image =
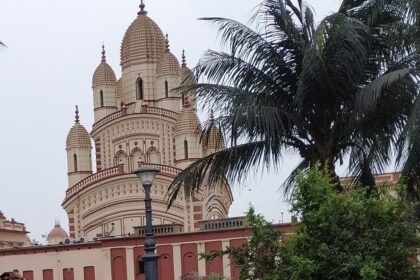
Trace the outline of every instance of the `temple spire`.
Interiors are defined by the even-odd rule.
[[[75,123],[79,123],[80,122],[79,117],[79,112],[78,105],[76,105],[75,108],[76,108],[75,113]]]
[[[168,33],[166,33],[166,37],[165,41],[166,51],[169,52],[170,51],[170,47],[169,42]]]
[[[141,0],[141,3],[139,7],[140,7],[140,12],[139,10],[138,15],[147,14],[147,11],[145,11],[145,3],[144,5],[143,0]]]
[[[102,62],[106,62],[106,54],[104,44],[102,44]]]
[[[186,61],[185,51],[183,48],[182,53],[182,67],[186,67],[187,66]]]

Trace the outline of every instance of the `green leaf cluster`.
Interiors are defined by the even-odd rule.
[[[296,234],[282,239],[280,233],[251,209],[248,214],[252,234],[248,242],[238,248],[229,248],[221,254],[229,254],[235,261],[241,271],[240,280],[281,280],[285,279],[300,280],[339,280],[420,279],[419,275],[412,262],[419,244],[414,206],[399,196],[369,194],[363,189],[356,189],[346,192],[337,193],[328,177],[317,170],[311,170],[306,175],[300,174],[297,178],[297,187],[293,195],[292,213],[300,217],[300,222],[296,227]]]
[[[247,214],[247,218],[251,237],[246,243],[239,247],[232,247],[220,252],[204,253],[200,256],[208,261],[212,261],[216,257],[220,257],[226,254],[230,255],[234,259],[235,263],[241,270],[240,280],[254,279],[269,280],[275,278],[270,278],[269,273],[277,270],[279,264],[280,252],[282,245],[281,237],[282,233],[279,231],[273,230],[270,223],[264,220],[264,218],[260,215],[255,213],[254,209],[251,207]],[[254,277],[263,277],[261,278],[252,278]]]

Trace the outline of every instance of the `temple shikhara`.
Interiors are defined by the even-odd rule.
[[[127,29],[122,40],[120,57],[121,77],[117,78],[113,69],[107,62],[105,46],[98,50],[98,65],[92,76],[92,94],[94,123],[90,132],[82,125],[84,112],[76,106],[74,125],[70,128],[66,142],[68,185],[63,187],[64,197],[62,205],[68,216],[69,227],[68,232],[57,222],[46,238],[47,245],[30,245],[26,242],[0,250],[0,271],[20,270],[27,280],[37,279],[50,280],[54,279],[117,280],[145,279],[142,262],[145,226],[144,189],[133,171],[144,165],[152,165],[160,170],[153,183],[151,192],[153,215],[153,226],[159,259],[159,279],[174,280],[185,274],[197,272],[201,276],[215,274],[235,279],[239,271],[225,258],[217,258],[212,262],[206,262],[199,257],[199,253],[221,250],[228,246],[241,244],[247,237],[246,222],[243,217],[227,218],[233,199],[229,184],[221,184],[209,186],[205,181],[199,193],[186,193],[181,190],[172,206],[168,209],[168,187],[180,171],[195,161],[224,147],[224,140],[218,128],[213,127],[204,141],[200,141],[199,133],[201,128],[193,92],[185,95],[173,93],[172,89],[197,82],[192,72],[188,67],[184,50],[179,60],[171,51],[169,38],[149,16],[142,1],[137,16]]]
[[[122,75],[118,80],[113,70],[106,60],[106,54],[103,46],[101,60],[93,75],[92,81],[94,116],[94,123],[90,135],[80,122],[78,109],[76,112],[76,120],[67,137],[66,147],[68,163],[68,187],[63,205],[69,217],[70,235],[73,239],[84,237],[91,241],[94,237],[115,236],[122,236],[134,234],[134,228],[145,226],[143,202],[144,197],[143,188],[133,171],[143,164],[152,165],[160,169],[152,190],[153,225],[177,225],[183,233],[199,230],[199,221],[226,218],[233,199],[229,185],[203,186],[204,193],[191,195],[180,193],[171,208],[167,209],[167,188],[180,170],[202,157],[224,147],[222,136],[215,126],[211,132],[209,139],[204,146],[197,135],[200,125],[193,96],[184,96],[170,92],[174,88],[195,82],[193,74],[187,66],[184,52],[181,62],[171,53],[168,36],[165,37],[158,25],[150,18],[142,3],[138,16],[127,29],[121,44],[121,59]],[[92,157],[96,160],[96,172],[92,168]],[[93,156],[91,142],[94,143]]]

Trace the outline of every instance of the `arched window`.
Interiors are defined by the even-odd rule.
[[[74,172],[77,172],[78,170],[77,159],[77,155],[75,154],[73,155],[74,167]]]
[[[159,154],[156,149],[151,149],[148,154],[149,158],[149,163],[155,164],[159,164],[160,162],[160,158]]]
[[[144,89],[143,82],[142,78],[139,77],[136,82],[136,99],[139,100],[143,100],[144,98]]]
[[[169,88],[168,81],[165,81],[165,98],[168,98],[169,94]]]
[[[104,105],[104,95],[103,90],[100,90],[100,107],[103,107]]]
[[[187,159],[188,159],[188,141],[186,140],[184,140],[184,158]]]

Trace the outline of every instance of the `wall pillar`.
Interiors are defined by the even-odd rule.
[[[77,266],[73,268],[74,278],[75,279],[84,279],[84,267],[82,266]]]
[[[34,279],[43,279],[43,276],[42,269],[35,269],[34,272]]]
[[[203,253],[205,253],[205,244],[203,243],[197,243],[197,249],[198,267],[198,272],[200,276],[205,276],[206,274],[206,262],[204,259],[200,258],[200,254]]]
[[[223,255],[222,264],[223,262],[223,276],[229,278],[231,277],[231,264],[230,259],[228,255]],[[222,240],[222,250],[224,250],[229,247],[230,247],[230,241],[228,240]]]
[[[95,268],[95,279],[111,280],[112,278],[111,260],[110,253],[110,249],[103,249],[103,262],[104,266],[103,266],[102,270]]]
[[[135,280],[134,275],[135,268],[134,267],[134,259],[133,248],[126,248],[126,256],[127,276],[127,280]]]
[[[173,253],[174,271],[174,275],[175,279],[179,279],[182,275],[182,262],[181,249],[180,244],[173,244]]]

